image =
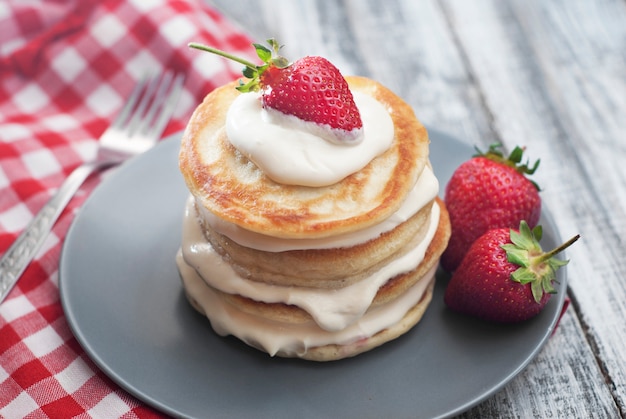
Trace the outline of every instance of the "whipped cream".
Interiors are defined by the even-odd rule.
[[[363,136],[361,141],[348,141],[342,144],[338,142],[328,141],[310,128],[311,122],[300,121],[302,124],[291,122],[287,124],[284,118],[278,118],[263,108],[258,94],[250,93],[239,95],[229,108],[226,121],[226,130],[229,141],[245,156],[253,162],[269,177],[276,182],[283,184],[317,187],[331,185],[366,166],[371,160],[385,151],[391,146],[394,136],[394,127],[392,119],[384,106],[371,96],[358,92],[352,93],[363,122]]]
[[[418,180],[398,210],[382,222],[368,228],[353,232],[328,237],[311,239],[287,239],[269,236],[248,230],[220,218],[204,208],[200,202],[198,206],[202,219],[206,220],[213,230],[228,237],[238,244],[246,247],[269,252],[277,252],[293,250],[338,248],[355,246],[373,239],[393,229],[413,216],[428,203],[437,196],[439,189],[439,183],[430,167],[426,166]]]
[[[241,295],[257,301],[295,305],[308,312],[322,329],[329,331],[339,331],[358,321],[369,308],[379,288],[387,282],[389,278],[415,269],[423,260],[427,249],[436,232],[439,221],[440,209],[436,202],[432,207],[428,229],[422,241],[410,250],[367,278],[340,289],[320,289],[271,285],[242,278],[233,269],[213,248],[203,235],[193,201],[189,200],[186,208],[183,226],[182,254],[186,263],[193,267],[209,286],[226,293]]]
[[[222,336],[231,335],[235,336],[249,345],[265,351],[272,356],[278,353],[288,356],[302,356],[309,348],[331,344],[345,345],[374,336],[377,333],[398,323],[412,307],[420,301],[426,289],[435,276],[436,264],[424,277],[395,300],[374,308],[349,326],[339,331],[328,331],[320,328],[313,322],[289,325],[250,315],[223,301],[216,292],[209,287],[192,267],[187,264],[179,251],[177,258],[177,263],[187,292],[202,308],[216,333]]]

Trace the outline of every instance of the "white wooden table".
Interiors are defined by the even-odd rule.
[[[466,418],[501,417],[626,418],[626,198],[626,2],[622,0],[509,0],[398,0],[334,1],[216,0],[212,3],[260,42],[274,36],[285,44],[285,55],[296,58],[305,55],[325,55],[345,73],[373,77],[401,95],[411,105],[422,122],[480,147],[499,141],[509,149],[517,145],[527,145],[530,158],[542,158],[541,168],[533,178],[544,187],[542,198],[555,217],[561,236],[567,238],[579,232],[583,238],[568,250],[568,294],[572,301],[556,332],[532,363],[500,392],[462,415]]]

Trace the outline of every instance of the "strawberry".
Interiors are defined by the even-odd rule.
[[[249,79],[246,83],[241,82],[237,89],[243,92],[260,91],[263,106],[300,119],[320,125],[331,133],[331,140],[345,141],[354,140],[359,137],[363,124],[351,92],[345,79],[337,68],[325,58],[317,56],[308,56],[291,63],[277,53],[281,46],[273,39],[268,39],[271,49],[259,44],[252,44],[263,64],[258,65],[220,50],[195,43],[189,43],[190,47],[214,53],[233,60],[244,65],[243,75]]]
[[[539,164],[539,160],[531,167],[525,163],[521,163],[524,150],[518,146],[506,158],[499,149],[500,144],[493,144],[485,154],[477,149],[478,154],[460,165],[455,171],[446,187],[444,199],[450,216],[451,226],[451,235],[449,244],[441,259],[441,264],[444,269],[451,272],[455,270],[474,241],[488,230],[495,228],[517,228],[521,220],[526,220],[532,229],[538,222],[541,212],[541,199],[539,195],[539,187],[525,176],[534,174]]]
[[[556,292],[553,286],[556,271],[569,262],[557,259],[555,255],[569,246],[580,237],[577,235],[562,245],[549,252],[543,252],[540,244],[542,228],[537,225],[532,231],[526,222],[522,220],[518,230],[503,228],[489,230],[475,241],[452,276],[445,292],[444,301],[451,310],[489,321],[504,323],[519,322],[537,315],[544,307],[552,294]]]

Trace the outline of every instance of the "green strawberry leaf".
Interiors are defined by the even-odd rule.
[[[245,93],[252,92],[258,90],[258,86],[259,84],[258,79],[254,78],[250,79],[247,83],[243,83],[240,79],[239,84],[236,88],[239,92]]]
[[[554,294],[558,291],[552,286],[553,282],[558,282],[554,279],[550,280],[550,276],[545,276],[542,285],[543,288],[546,293]]]
[[[510,237],[511,241],[517,248],[522,249],[528,252],[541,252],[541,248],[539,244],[540,237],[539,238],[535,235],[535,231],[538,231],[541,237],[542,228],[536,229],[531,230],[526,221],[522,220],[519,227],[519,232],[511,229],[510,233]]]
[[[258,71],[249,67],[245,67],[242,72],[244,76],[250,79],[254,78],[257,75]]]
[[[517,163],[521,162],[524,150],[518,146],[516,146],[512,152],[510,154],[508,158],[511,162]]]
[[[496,162],[510,167],[514,169],[519,173],[523,175],[533,175],[538,168],[540,163],[540,159],[537,160],[531,168],[528,162],[522,164],[523,154],[526,149],[516,146],[510,154],[506,158],[501,150],[502,144],[500,143],[495,143],[490,145],[486,153],[475,147],[476,153],[471,157],[484,157]],[[532,180],[527,178],[535,187],[537,190],[541,190],[539,186]]]
[[[526,267],[521,267],[515,271],[511,275],[511,279],[522,284],[525,284],[535,282],[536,276],[534,272]]]
[[[528,251],[526,249],[520,248],[515,244],[505,244],[500,246],[505,250],[507,257],[508,261],[517,265],[521,267],[528,267],[530,263],[528,255]]]
[[[531,283],[531,289],[534,300],[538,303],[541,301],[544,292],[543,283],[539,281],[534,281],[532,282]]]
[[[529,284],[534,300],[539,304],[545,292],[551,294],[556,293],[553,283],[556,279],[556,271],[569,262],[555,258],[557,254],[575,242],[581,236],[577,235],[562,245],[548,252],[543,252],[539,242],[543,231],[540,225],[531,230],[526,221],[520,221],[519,231],[510,229],[510,243],[501,244],[500,246],[506,253],[507,261],[520,267],[511,274],[511,280],[523,284]]]
[[[258,57],[265,63],[269,63],[272,57],[272,51],[264,46],[260,44],[256,43],[252,44],[255,48]]]

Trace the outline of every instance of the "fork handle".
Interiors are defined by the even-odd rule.
[[[99,166],[95,164],[83,164],[77,168],[70,174],[52,197],[30,222],[25,229],[0,259],[0,304],[3,301],[38,252],[63,210],[88,176]]]

